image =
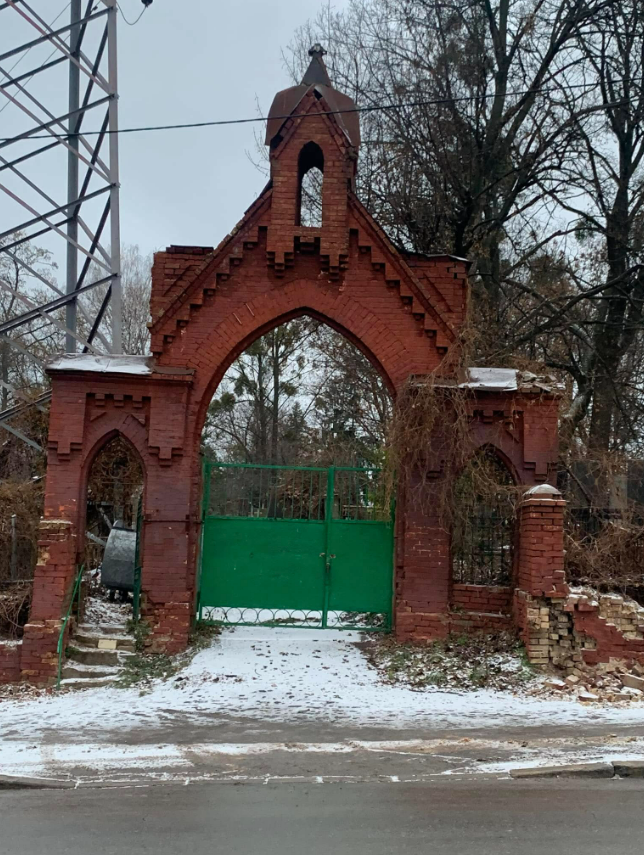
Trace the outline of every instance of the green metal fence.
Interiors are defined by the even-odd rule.
[[[300,467],[207,463],[204,469],[204,509],[200,571],[199,619],[217,624],[238,625],[282,625],[317,628],[328,627],[387,631],[391,624],[393,560],[393,514],[384,496],[379,469],[352,467]]]
[[[75,605],[77,610],[77,614],[80,614],[81,606],[81,594],[82,582],[85,566],[81,565],[77,568],[77,572],[68,607],[62,622],[57,645],[57,668],[56,689],[60,688],[62,676],[64,653],[63,647],[66,630]]]
[[[140,616],[141,590],[142,567],[141,560],[141,545],[143,518],[143,497],[140,496],[137,503],[136,526],[135,558],[133,580],[133,622],[138,623]]]

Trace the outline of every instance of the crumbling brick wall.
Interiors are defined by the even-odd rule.
[[[566,582],[563,567],[563,511],[565,503],[554,488],[536,488],[527,492],[525,500],[519,509],[520,547],[517,567],[518,585],[514,598],[515,621],[531,662],[541,668],[551,664],[570,671],[581,664],[594,665],[615,659],[644,662],[644,608],[625,597],[570,588]]]

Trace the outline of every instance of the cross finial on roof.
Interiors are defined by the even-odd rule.
[[[326,69],[323,59],[327,52],[320,43],[316,43],[308,51],[311,61],[301,83],[311,86],[316,84],[320,85],[331,86],[331,82]]]

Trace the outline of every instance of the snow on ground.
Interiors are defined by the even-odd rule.
[[[644,724],[644,704],[620,708],[580,704],[573,701],[527,698],[489,690],[469,691],[415,691],[405,686],[383,684],[355,644],[361,634],[351,632],[241,627],[225,631],[209,648],[199,653],[177,677],[153,683],[148,690],[101,688],[24,700],[0,699],[0,738],[4,741],[34,740],[44,737],[64,742],[83,738],[117,742],[119,732],[142,727],[149,731],[169,723],[184,722],[194,727],[217,715],[290,722],[313,720],[359,726],[450,728],[521,727],[533,725],[608,724]]]

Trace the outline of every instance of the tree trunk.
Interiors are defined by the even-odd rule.
[[[622,179],[611,210],[606,218],[606,251],[608,264],[607,283],[611,283],[604,292],[604,304],[600,310],[600,322],[596,327],[594,338],[596,364],[592,410],[589,434],[589,452],[596,454],[606,453],[610,449],[613,421],[617,401],[615,390],[622,358],[621,343],[627,306],[626,294],[631,290],[628,278],[628,250],[630,239],[628,176],[630,169],[630,157],[621,149],[620,171]]]
[[[9,345],[4,336],[0,342],[0,376],[3,382],[0,398],[1,404],[0,410],[5,410],[8,406],[9,391],[4,384],[9,382]]]
[[[257,384],[258,388],[257,400],[259,431],[259,439],[257,451],[260,462],[265,462],[267,458],[268,444],[268,430],[264,386],[264,358],[262,353],[258,353],[258,364]]]
[[[279,415],[280,391],[280,369],[278,335],[278,331],[274,329],[272,337],[272,361],[273,381],[271,423],[271,462],[274,466],[278,463]]]

